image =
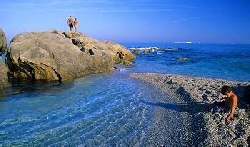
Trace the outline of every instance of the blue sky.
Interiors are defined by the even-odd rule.
[[[68,29],[66,22],[69,15],[79,18],[79,31],[86,34],[91,37],[101,40],[110,40],[118,42],[164,42],[187,41],[207,43],[246,43],[250,44],[250,0],[39,0],[2,0],[0,6],[0,11],[1,17],[0,26],[6,34],[8,41],[17,34],[29,31],[40,31],[56,29],[62,31],[67,31]]]

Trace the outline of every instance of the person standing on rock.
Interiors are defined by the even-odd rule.
[[[78,26],[78,19],[76,17],[73,23],[75,32],[77,32]]]
[[[71,33],[73,26],[73,22],[74,22],[72,17],[70,16],[67,21],[67,22],[68,25]]]

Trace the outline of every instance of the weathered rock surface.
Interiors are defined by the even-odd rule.
[[[7,72],[8,72],[8,68],[6,67],[4,63],[2,63],[1,58],[1,56],[0,57],[0,90],[5,88],[9,86]],[[2,29],[0,29],[0,55],[3,55],[1,54],[5,51],[6,47],[6,38],[4,32],[3,33]]]
[[[124,59],[132,61],[135,57],[129,50],[122,46],[118,44],[110,42],[102,42],[92,38],[80,33],[62,33],[58,31],[54,30],[54,31],[37,32],[33,32],[23,33],[18,35],[12,39],[6,58],[8,67],[13,77],[19,79],[37,80],[54,81],[59,81],[71,79],[82,76],[95,73],[107,72],[113,70],[114,60],[116,58],[116,52],[121,51],[128,55]]]
[[[0,70],[1,68],[0,73],[0,90],[1,90],[9,86],[11,85],[8,83],[8,79],[7,72],[8,74],[8,69],[5,65],[5,64],[0,61]]]
[[[5,52],[7,45],[6,37],[5,34],[1,28],[0,29],[0,54],[1,56],[3,52]]]
[[[79,47],[81,51],[86,52],[90,52],[89,49],[105,50],[105,52],[106,52],[112,56],[114,61],[118,60],[119,59],[118,52],[122,52],[123,55],[122,58],[124,64],[132,64],[132,62],[130,62],[136,58],[134,54],[133,54],[125,47],[120,44],[110,41],[100,41],[96,39],[88,37],[84,34],[78,33],[73,33],[65,32],[63,33],[67,38],[71,38],[73,43],[74,44]],[[59,33],[60,35],[60,32],[56,32]]]

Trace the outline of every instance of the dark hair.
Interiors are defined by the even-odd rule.
[[[231,87],[230,87],[226,85],[224,85],[221,89],[221,93],[224,94],[228,93],[232,91]]]

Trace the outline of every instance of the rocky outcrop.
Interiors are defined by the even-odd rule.
[[[0,29],[0,54],[1,56],[3,52],[5,52],[7,45],[6,37],[5,34],[1,28]]]
[[[130,61],[136,57],[129,51],[129,50],[122,46],[118,44],[109,42],[102,42],[92,38],[86,36],[85,34],[64,32],[64,33],[54,30],[55,31],[36,32],[32,32],[24,33],[20,34],[13,38],[10,44],[6,57],[6,62],[11,74],[14,78],[21,79],[36,80],[55,81],[59,81],[66,80],[90,74],[96,73],[107,72],[113,70],[114,60],[116,57],[116,52],[121,51],[127,54],[126,60]]]
[[[3,64],[0,60],[0,70],[1,68],[0,72],[0,76],[1,74],[0,79],[0,90],[1,90],[9,86],[10,86],[10,85],[8,81],[8,75],[7,77],[8,70],[4,63]]]
[[[93,38],[88,37],[84,34],[78,33],[74,33],[64,32],[65,37],[72,39],[73,44],[74,44],[79,47],[81,51],[86,52],[91,52],[90,48],[91,49],[103,50],[112,56],[113,60],[117,63],[119,63],[127,65],[131,65],[133,60],[136,58],[134,54],[133,54],[125,47],[120,44],[110,41],[100,41]],[[119,53],[122,53],[122,56],[119,56]],[[59,31],[58,33],[60,34]],[[116,62],[119,61],[121,62]]]
[[[7,72],[8,72],[8,68],[6,67],[4,63],[2,63],[1,58],[1,56],[0,57],[0,90],[1,90],[9,86]],[[5,51],[6,47],[6,38],[4,32],[3,33],[2,29],[0,29],[0,55],[3,55],[1,54]]]

